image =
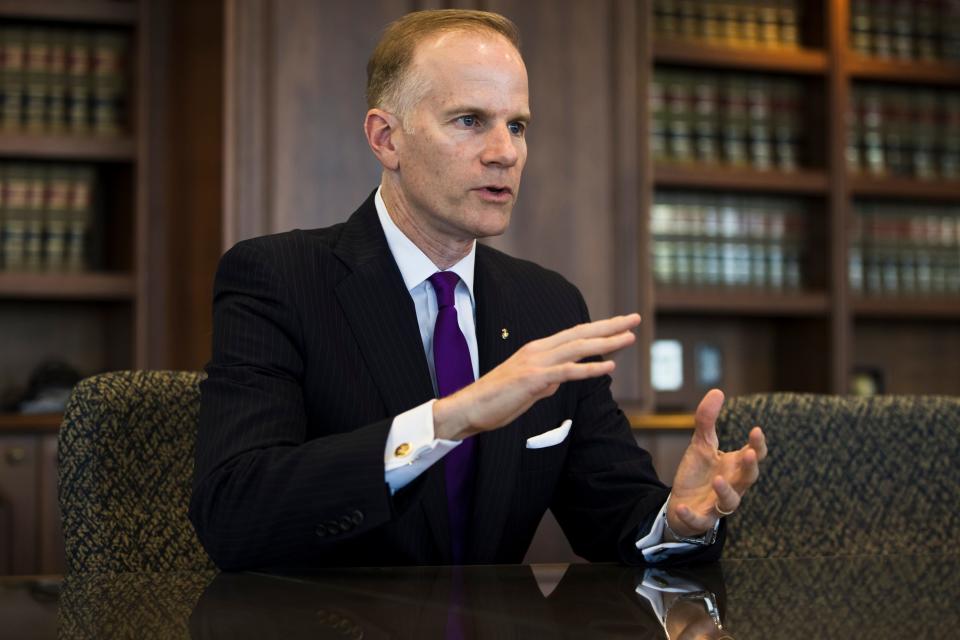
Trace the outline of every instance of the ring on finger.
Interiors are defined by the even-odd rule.
[[[715,504],[715,509],[720,516],[725,517],[730,515],[734,513],[735,509],[732,509],[728,511],[725,511],[720,508],[719,504]]]

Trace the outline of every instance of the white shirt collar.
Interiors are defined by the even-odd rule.
[[[398,266],[408,291],[418,286],[439,269],[396,225],[388,213],[381,195],[381,188],[378,187],[375,197],[376,210],[390,250]],[[456,273],[467,287],[472,301],[474,300],[473,287],[476,250],[476,240],[474,240],[470,251],[465,257],[448,269]]]

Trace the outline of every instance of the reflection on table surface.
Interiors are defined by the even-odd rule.
[[[960,628],[960,555],[941,556],[739,560],[667,571],[654,571],[611,565],[558,565],[336,569],[298,576],[289,575],[193,573],[76,575],[63,579],[0,578],[0,634],[5,637],[70,638],[128,637],[259,638],[266,637],[375,638],[521,638],[578,637],[676,638],[685,632],[695,638],[955,638]]]

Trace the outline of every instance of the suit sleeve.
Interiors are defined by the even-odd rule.
[[[634,546],[640,535],[647,531],[666,500],[670,490],[658,478],[649,453],[639,447],[634,438],[629,422],[612,397],[609,375],[572,384],[576,397],[573,437],[562,477],[551,508],[576,553],[591,561],[617,561],[633,565],[646,564],[642,553]],[[722,547],[724,528],[722,524],[715,544],[656,563],[660,566],[712,560],[718,558]],[[582,296],[576,292],[581,312],[580,322],[590,321]]]
[[[195,474],[189,514],[200,540],[220,569],[245,569],[297,565],[307,559],[333,553],[338,545],[390,521],[394,506],[384,479],[383,453],[391,418],[342,433],[330,428],[332,435],[306,440],[307,424],[302,387],[304,363],[301,350],[304,329],[275,264],[265,258],[262,250],[249,242],[237,245],[222,258],[215,280],[212,359],[207,368],[208,378],[201,384],[201,404],[195,456]]]

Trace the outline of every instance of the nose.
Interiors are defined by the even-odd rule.
[[[481,158],[484,164],[500,165],[506,167],[514,166],[517,162],[519,157],[517,145],[521,139],[510,132],[506,125],[491,128],[485,137],[483,152]]]

